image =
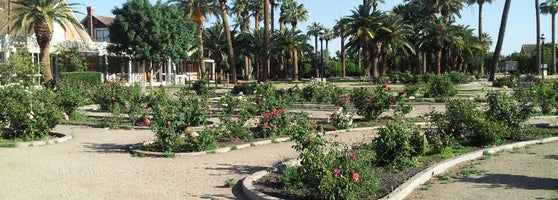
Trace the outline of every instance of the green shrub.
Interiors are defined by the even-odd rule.
[[[457,89],[448,76],[441,75],[432,77],[428,84],[427,88],[424,94],[424,97],[429,98],[435,98],[436,101],[445,101],[454,96],[457,94]]]
[[[8,131],[3,131],[3,137],[13,139],[21,139],[25,141],[32,140],[40,140],[45,138],[55,126],[61,122],[63,118],[63,116],[56,102],[57,95],[53,91],[49,90],[28,91],[19,86],[12,86],[0,90],[0,102],[2,102],[2,109],[0,109],[0,120],[9,126]]]
[[[461,72],[455,71],[453,71],[449,73],[448,72],[447,77],[448,75],[452,83],[457,84],[462,84],[469,83],[473,81],[474,81],[474,77],[473,77],[470,75]]]
[[[518,76],[512,75],[509,76],[500,78],[498,78],[494,80],[492,85],[495,87],[503,87],[505,86],[509,88],[514,88],[518,85],[519,81]]]
[[[401,83],[406,84],[417,83],[417,79],[415,77],[411,72],[411,71],[406,70],[408,71],[403,72],[399,71],[392,71],[388,73],[388,75],[390,79],[393,83]]]
[[[343,91],[342,89],[333,84],[324,83],[318,82],[312,82],[302,89],[302,96],[306,101],[320,104],[327,103],[331,102],[331,101],[339,96]]]
[[[184,141],[183,147],[185,152],[194,152],[214,150],[218,148],[218,144],[216,131],[209,128],[205,128],[204,130],[198,133],[197,131],[186,130],[185,132]]]
[[[95,72],[87,71],[85,72],[62,72],[60,73],[62,84],[67,85],[83,85],[92,87],[96,87],[101,85],[102,83],[102,73],[98,72]]]
[[[192,90],[194,90],[195,91],[197,95],[202,96],[209,96],[211,91],[209,87],[209,81],[206,79],[200,79],[192,84]]]
[[[377,163],[382,166],[391,165],[401,167],[406,167],[412,157],[414,152],[420,148],[414,148],[411,142],[411,129],[409,129],[403,125],[389,124],[384,128],[380,129],[378,138],[374,140],[373,148],[377,155]],[[418,153],[424,153],[423,151]]]
[[[76,86],[70,86],[60,85],[58,90],[56,90],[57,97],[57,103],[63,112],[64,112],[70,117],[68,118],[73,118],[76,113],[76,111],[79,107],[84,106],[87,102],[87,91],[84,87]]]
[[[370,120],[378,118],[382,113],[388,110],[394,106],[394,110],[396,111],[395,116],[401,116],[406,114],[412,110],[411,106],[407,104],[406,99],[403,95],[394,95],[390,88],[388,84],[384,84],[376,87],[373,92],[367,89],[369,88],[354,88],[354,89],[351,95],[351,101],[357,109],[357,114],[363,116],[366,120]]]
[[[375,156],[368,151],[348,151],[347,148],[340,150],[334,146],[328,146],[328,143],[322,138],[321,134],[310,130],[306,127],[296,124],[291,139],[295,141],[293,148],[299,152],[299,156],[301,160],[301,166],[286,168],[283,181],[286,189],[300,196],[305,199],[359,199],[368,197],[379,189],[378,180],[375,175],[371,164]],[[328,153],[324,152],[325,147],[329,149]]]
[[[487,94],[488,109],[485,114],[488,120],[502,123],[508,127],[512,130],[516,130],[520,128],[529,118],[533,116],[535,112],[534,105],[531,103],[518,102],[505,93],[494,91],[492,91]]]

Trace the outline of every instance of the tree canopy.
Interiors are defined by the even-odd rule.
[[[188,53],[191,48],[199,44],[196,40],[197,30],[194,23],[190,20],[183,17],[183,13],[176,5],[167,5],[160,2],[153,5],[147,0],[132,0],[123,4],[122,8],[116,8],[112,11],[115,16],[114,23],[109,26],[110,35],[110,39],[113,44],[109,47],[109,51],[118,54],[124,54],[129,56],[134,60],[148,60],[158,62],[162,62],[170,60],[179,61],[188,58]]]

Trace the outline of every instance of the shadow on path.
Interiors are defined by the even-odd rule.
[[[238,165],[234,165],[223,163],[221,164],[217,164],[217,166],[215,167],[208,167],[204,169],[209,170],[211,170],[223,172],[227,172],[231,174],[235,174],[244,175],[250,174],[263,170],[270,169],[267,167],[258,166]],[[223,174],[209,174],[212,175],[220,176]]]
[[[107,143],[84,143],[83,147],[87,148],[86,152],[106,153],[129,153],[128,147],[136,145],[140,145],[142,143],[134,144],[124,144],[126,145],[121,144]]]
[[[521,175],[499,174],[487,174],[482,177],[478,178],[472,178],[468,177],[462,178],[458,178],[459,181],[466,182],[481,184],[489,184],[483,187],[494,188],[519,189],[536,190],[558,190],[558,179],[547,178],[535,177],[530,177]]]

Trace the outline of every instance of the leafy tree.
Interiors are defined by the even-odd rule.
[[[76,27],[81,28],[82,26],[78,20],[74,17],[73,8],[76,4],[69,4],[64,0],[14,0],[10,2],[19,6],[12,9],[7,23],[5,24],[3,29],[10,27],[12,31],[20,32],[25,28],[33,29],[40,49],[39,57],[42,69],[42,82],[45,83],[52,82],[53,84],[52,78],[50,54],[50,44],[54,29],[55,22],[65,28],[73,25]]]
[[[193,21],[183,19],[183,14],[175,5],[166,5],[159,2],[155,5],[151,5],[148,0],[132,0],[123,4],[122,8],[115,8],[112,13],[116,16],[113,24],[109,27],[110,35],[110,39],[113,45],[109,46],[109,51],[119,54],[125,54],[130,56],[135,60],[150,60],[158,63],[170,61],[180,61],[189,57],[185,49],[189,49],[195,41],[196,30]]]
[[[23,80],[28,75],[32,75],[38,73],[37,69],[33,62],[31,55],[25,50],[11,54],[9,58],[9,62],[0,64],[0,72],[1,78],[0,82],[4,83],[9,82],[15,82]]]

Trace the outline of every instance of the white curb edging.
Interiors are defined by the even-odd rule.
[[[435,176],[445,173],[450,168],[465,162],[477,159],[483,156],[484,152],[495,153],[500,151],[523,147],[528,145],[539,144],[556,141],[558,141],[558,137],[551,137],[549,138],[526,141],[479,150],[456,157],[442,162],[428,168],[418,173],[387,195],[380,199],[385,200],[402,200],[405,198],[418,187],[428,181]],[[242,186],[244,194],[251,200],[276,200],[281,198],[269,196],[255,189],[252,183],[266,175],[272,171],[277,169],[276,165],[270,170],[265,170],[257,172],[245,178]]]
[[[530,145],[550,142],[558,140],[558,137],[547,138],[538,140],[534,140],[514,143],[506,145],[479,150],[450,159],[430,167],[414,176],[382,199],[387,200],[402,200],[406,197],[419,186],[430,180],[434,176],[442,174],[450,168],[458,164],[469,161],[477,159],[483,156],[485,151],[489,153],[495,153],[504,150],[509,150],[514,148],[518,148]]]
[[[55,134],[65,135],[62,137],[53,139],[49,139],[42,141],[38,141],[22,142],[18,142],[16,145],[16,147],[26,147],[41,146],[58,143],[65,142],[73,138],[72,136],[64,134],[57,133]]]

